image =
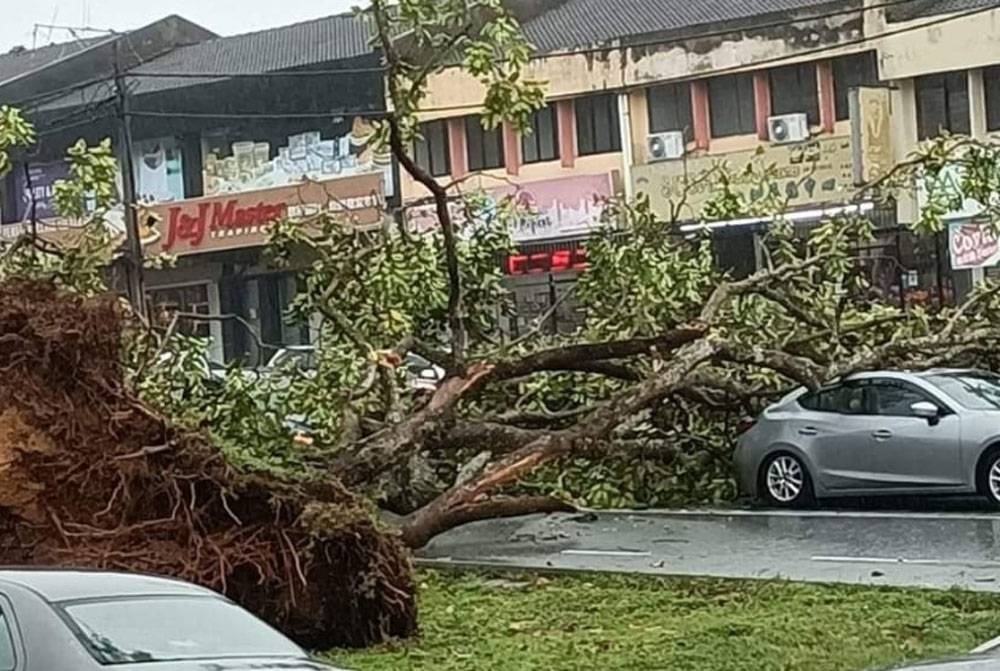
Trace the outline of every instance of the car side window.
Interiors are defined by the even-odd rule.
[[[861,414],[865,413],[864,390],[862,386],[855,384],[847,383],[823,389],[803,396],[799,402],[801,406],[809,410],[841,414]]]
[[[900,416],[904,417],[915,416],[911,408],[914,403],[923,402],[929,402],[940,405],[925,393],[913,386],[902,381],[890,380],[881,380],[871,383],[870,388],[875,414],[882,416]]]
[[[0,671],[15,671],[16,667],[16,656],[12,633],[6,612],[0,609]]]

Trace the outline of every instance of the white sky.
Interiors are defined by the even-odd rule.
[[[221,35],[229,35],[273,27],[347,11],[353,6],[363,4],[363,0],[0,0],[0,53],[5,53],[18,44],[32,48],[35,23],[122,30],[140,27],[170,14],[178,14]],[[52,42],[71,41],[73,36],[62,30],[52,31],[50,39],[49,29],[39,29],[35,45],[40,46]]]

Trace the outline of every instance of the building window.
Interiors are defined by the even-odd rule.
[[[769,71],[772,114],[779,115],[805,113],[810,125],[819,125],[819,107],[816,66],[810,63],[780,67]]]
[[[534,112],[531,121],[532,132],[522,136],[522,159],[525,164],[559,159],[558,126],[556,112],[554,107],[548,106]]]
[[[985,69],[983,72],[985,94],[987,130],[992,131],[1000,130],[1000,66],[995,66]]]
[[[755,98],[752,74],[737,74],[717,77],[708,80],[709,108],[712,137],[723,137],[756,133]]]
[[[207,315],[211,314],[209,295],[209,284],[196,284],[178,287],[152,289],[149,293],[149,299],[156,324],[166,328],[170,323],[176,313]],[[207,339],[211,339],[211,330],[209,321],[186,318],[181,318],[178,322],[178,330],[183,334]]]
[[[836,120],[840,121],[849,119],[849,93],[851,89],[863,86],[873,86],[879,83],[876,58],[876,53],[874,51],[838,58],[833,61],[833,70],[835,97]]]
[[[674,131],[683,131],[686,138],[691,138],[693,125],[690,84],[686,82],[653,87],[647,90],[647,96],[650,131],[654,133]]]
[[[420,125],[422,138],[416,141],[414,147],[414,159],[418,166],[433,176],[438,177],[450,174],[450,152],[448,136],[448,123],[445,119],[429,122]]]
[[[604,94],[576,99],[574,103],[577,128],[577,136],[578,152],[580,156],[616,152],[621,151],[620,123],[616,94]]]
[[[468,161],[468,167],[470,171],[476,171],[500,168],[504,166],[503,139],[500,127],[486,131],[479,116],[467,116],[465,121]]]
[[[962,71],[941,74],[922,76],[915,79],[918,133],[921,140],[937,136],[944,130],[954,134],[969,134],[971,129],[967,73]]]

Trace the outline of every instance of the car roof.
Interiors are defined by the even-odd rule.
[[[934,368],[925,370],[876,370],[859,372],[851,374],[842,379],[847,380],[866,379],[880,377],[896,378],[917,377],[925,377],[939,375],[953,375],[967,373],[982,373],[982,371],[970,368]]]
[[[49,601],[59,601],[120,596],[132,597],[146,595],[169,596],[219,596],[210,590],[188,583],[172,579],[148,575],[113,572],[81,570],[16,568],[18,569],[0,569],[0,583],[14,584],[30,589]]]

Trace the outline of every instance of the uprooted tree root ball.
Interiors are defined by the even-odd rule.
[[[335,481],[292,483],[276,481],[273,476],[235,473],[206,438],[171,428],[167,422],[128,393],[123,380],[121,357],[123,314],[115,299],[82,299],[43,284],[12,282],[0,285],[0,499],[0,563],[73,566],[146,572],[176,577],[217,589],[309,647],[363,646],[412,634],[416,626],[415,590],[407,553],[395,538],[380,531],[362,501]]]

